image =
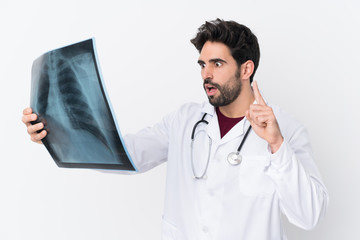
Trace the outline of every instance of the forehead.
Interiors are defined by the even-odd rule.
[[[207,41],[203,46],[203,47],[200,53],[199,60],[201,60],[206,61],[206,60],[218,58],[223,59],[227,61],[229,61],[232,59],[234,60],[231,54],[229,47],[227,46],[223,43],[219,42],[215,42]]]

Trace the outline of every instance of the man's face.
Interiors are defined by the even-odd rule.
[[[229,48],[225,44],[218,42],[213,42],[207,41],[202,48],[198,62],[201,67],[201,74],[204,81],[203,85],[210,103],[214,106],[217,107],[225,106],[233,102],[239,95],[241,91],[240,69],[231,54]]]

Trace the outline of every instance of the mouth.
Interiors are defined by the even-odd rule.
[[[217,93],[217,88],[214,86],[210,84],[204,84],[204,89],[205,89],[208,96],[209,97],[215,95],[216,91]]]

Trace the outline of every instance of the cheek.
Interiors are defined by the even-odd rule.
[[[223,69],[219,69],[215,74],[214,72],[214,77],[217,81],[217,82],[221,83],[225,83],[229,80],[231,76],[228,71],[227,71]]]
[[[206,78],[204,69],[201,69],[200,74],[203,80]]]

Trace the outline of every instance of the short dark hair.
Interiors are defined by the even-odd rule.
[[[259,63],[260,55],[260,51],[258,42],[257,37],[253,34],[249,28],[234,21],[225,21],[218,18],[212,21],[207,21],[202,25],[198,28],[198,32],[195,38],[191,39],[191,43],[192,43],[200,53],[204,44],[208,41],[215,42],[219,42],[223,43],[228,46],[233,57],[236,61],[239,67],[244,63],[249,60],[254,61],[254,70],[250,78],[250,83],[252,82]]]

